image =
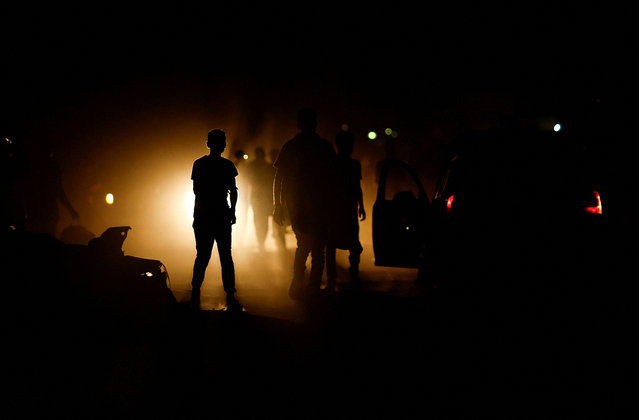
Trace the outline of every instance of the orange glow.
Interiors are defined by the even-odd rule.
[[[594,194],[597,200],[597,206],[591,207],[585,207],[585,211],[588,213],[595,214],[602,214],[602,205],[601,198],[598,192],[594,190]]]

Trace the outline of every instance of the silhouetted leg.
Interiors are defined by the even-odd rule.
[[[235,285],[235,277],[234,264],[231,251],[232,233],[232,229],[230,224],[216,227],[216,236],[221,267],[223,287],[227,295],[232,295],[236,292]]]
[[[193,268],[191,303],[199,308],[200,293],[200,289],[205,277],[205,273],[210,259],[214,242],[214,238],[210,229],[201,229],[199,228],[194,230],[196,245],[196,257]]]
[[[313,238],[311,253],[311,270],[309,280],[311,290],[319,290],[321,283],[325,262],[325,252],[326,244],[322,236],[319,235]]]
[[[327,291],[333,291],[335,290],[337,274],[336,263],[336,247],[329,245],[327,245],[326,250],[326,260],[327,282]]]
[[[359,278],[359,266],[361,255],[363,249],[360,243],[358,242],[357,246],[350,249],[349,252],[349,263],[350,265],[349,270],[351,281],[356,282],[354,283],[359,283],[360,279]]]
[[[296,232],[297,246],[295,252],[293,272],[294,270],[294,276],[289,291],[290,296],[295,299],[300,297],[303,288],[306,265],[306,261],[311,250],[310,245],[308,242],[309,238],[308,235]]]

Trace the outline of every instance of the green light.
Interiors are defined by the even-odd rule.
[[[373,131],[370,131],[368,134],[368,138],[371,140],[375,140],[377,137],[377,133]]]
[[[391,135],[393,132],[394,131],[390,128],[386,128],[384,132],[385,132],[386,135]]]

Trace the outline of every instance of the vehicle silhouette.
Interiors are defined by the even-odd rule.
[[[606,217],[605,188],[598,182],[596,165],[574,135],[528,127],[502,127],[466,133],[459,136],[442,150],[442,164],[431,204],[420,186],[420,198],[409,192],[399,192],[391,202],[384,199],[384,182],[380,182],[373,215],[373,238],[376,265],[419,268],[418,279],[432,286],[460,284],[484,287],[489,283],[482,280],[495,279],[502,282],[516,275],[531,276],[565,274],[591,275],[610,265],[614,255],[610,225]],[[385,165],[400,165],[413,174],[413,170],[404,163],[388,160]],[[602,267],[592,270],[597,261]]]

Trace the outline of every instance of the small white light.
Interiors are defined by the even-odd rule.
[[[375,140],[377,137],[377,133],[373,131],[372,131],[368,133],[368,138],[371,140]]]
[[[562,129],[561,124],[557,123],[556,123],[553,128],[553,129],[555,132],[559,132]]]

